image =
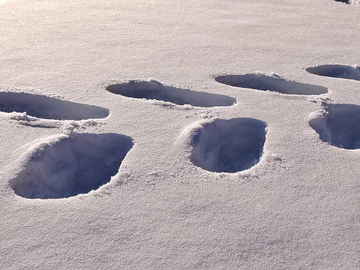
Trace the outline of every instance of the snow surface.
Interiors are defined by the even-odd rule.
[[[360,269],[360,187],[359,183],[360,167],[360,83],[359,79],[360,9],[359,1],[310,0],[226,0],[220,1],[130,0],[46,0],[0,0],[0,205],[0,269]]]

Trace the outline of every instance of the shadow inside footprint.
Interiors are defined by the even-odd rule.
[[[233,75],[219,76],[214,79],[220,83],[236,87],[255,89],[255,90],[270,91],[278,92],[284,94],[309,95],[318,95],[323,94],[328,92],[327,88],[320,86],[290,81],[283,79],[276,75],[270,76],[262,74],[246,74],[242,75]]]
[[[125,156],[132,147],[133,143],[131,138],[123,135],[108,133],[110,134],[92,134],[84,133],[80,134],[64,135],[53,141],[41,144],[32,149],[26,158],[25,167],[18,174],[15,178],[9,181],[10,185],[17,195],[27,198],[53,199],[58,198],[65,198],[89,192],[96,189],[110,181],[112,176],[116,174]]]
[[[200,92],[193,91],[185,89],[176,88],[171,86],[165,86],[157,81],[151,80],[153,81],[131,81],[126,83],[110,85],[105,89],[112,93],[132,98],[143,99],[152,99],[161,101],[170,102],[179,105],[183,105],[188,104],[193,106],[202,107],[227,106],[230,106],[236,103],[236,99],[228,96],[223,95]]]
[[[15,112],[25,113],[38,118],[61,120],[82,120],[94,118],[106,118],[109,114],[109,110],[100,107],[77,103],[62,100],[34,94],[13,92],[0,92],[0,111],[8,113]]]
[[[257,163],[262,155],[266,134],[266,124],[262,121],[250,118],[238,118],[229,120],[216,119],[212,122],[204,124],[201,128],[196,130],[192,137],[191,147],[193,147],[190,158],[193,164],[211,172],[224,172],[233,173],[251,168]]]
[[[318,133],[321,140],[330,144],[337,147],[347,149],[360,149],[360,106],[351,104],[328,104],[325,109],[321,115],[309,121],[309,125]]]
[[[340,78],[345,79],[360,80],[360,68],[359,66],[351,67],[353,66],[339,65],[322,65],[320,66],[314,67],[310,67],[305,70],[309,72],[316,75],[329,77]]]

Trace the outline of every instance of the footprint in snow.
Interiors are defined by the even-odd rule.
[[[254,74],[246,74],[242,75],[231,75],[219,76],[214,79],[220,83],[236,87],[247,88],[264,91],[271,91],[278,92],[284,94],[307,95],[318,95],[323,94],[328,92],[327,88],[320,86],[302,83],[291,81],[286,80],[276,75]]]
[[[27,151],[23,156],[23,166],[17,176],[8,182],[17,195],[31,199],[46,199],[65,198],[90,192],[109,182],[112,176],[116,175],[124,158],[133,145],[132,139],[126,136],[117,134],[95,134],[83,133],[81,134],[61,135],[51,138],[36,145]]]
[[[71,102],[49,97],[27,93],[13,92],[0,92],[0,111],[8,113],[17,112],[22,113],[24,112],[28,115],[35,117],[44,119],[65,120],[82,120],[94,118],[106,118],[109,114],[109,110],[101,107]]]
[[[356,66],[336,65],[322,65],[314,67],[310,67],[305,70],[309,72],[316,75],[330,77],[346,79],[356,80],[360,81],[360,66]]]
[[[355,5],[360,3],[360,0],[335,0],[333,1],[340,2],[347,4],[355,4]]]
[[[266,134],[266,124],[262,121],[250,118],[239,118],[227,120],[217,119],[204,125],[193,133],[191,142],[192,150],[190,158],[193,164],[211,172],[222,172],[233,173],[248,169],[258,163],[262,155]]]
[[[236,103],[236,99],[223,95],[200,92],[177,88],[170,86],[166,86],[154,80],[148,81],[140,81],[134,80],[125,83],[110,85],[106,88],[107,91],[127,97],[141,99],[157,100],[182,105],[188,104],[193,106],[202,107],[226,106],[230,106]]]
[[[319,112],[309,121],[309,125],[318,133],[321,140],[330,144],[337,147],[347,149],[360,149],[360,106],[351,104],[329,104],[325,106],[323,111]]]

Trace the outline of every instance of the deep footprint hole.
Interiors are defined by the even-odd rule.
[[[356,5],[360,4],[360,0],[335,0],[333,1],[340,2],[351,5]]]
[[[28,115],[35,117],[44,119],[67,120],[82,120],[94,118],[106,118],[109,114],[109,110],[101,107],[77,103],[62,100],[44,96],[26,93],[8,92],[0,92],[0,111],[8,113],[17,112],[21,113],[25,112]]]
[[[9,183],[17,195],[27,198],[33,199],[37,198],[44,199],[48,199],[65,198],[87,193],[100,187],[110,181],[112,176],[116,175],[124,158],[133,145],[132,139],[126,136],[117,134],[94,134],[84,133],[82,134],[73,134],[68,136],[64,135],[62,138],[48,144],[39,146],[26,160],[26,167],[13,179]]]
[[[306,71],[313,74],[321,76],[337,78],[356,80],[360,80],[360,67],[358,66],[335,65],[334,65],[319,65],[321,66],[311,67],[307,68]]]
[[[271,91],[278,92],[284,94],[309,95],[318,95],[323,94],[328,92],[327,88],[321,86],[301,83],[287,80],[281,78],[275,75],[271,76],[266,75],[262,74],[246,74],[242,75],[231,75],[219,76],[214,79],[220,83],[236,87],[246,88],[264,91]]]
[[[138,81],[134,80],[126,83],[116,84],[108,86],[106,90],[112,93],[132,98],[141,99],[156,100],[173,103],[179,105],[184,105],[186,104],[199,107],[230,106],[236,104],[236,99],[228,96],[223,95],[200,92],[177,88],[170,86],[165,86],[159,82],[153,80],[151,81]]]
[[[351,104],[329,104],[321,115],[316,118],[310,120],[309,125],[319,134],[319,138],[323,141],[340,148],[349,149],[360,149],[360,106]]]
[[[190,159],[194,165],[212,172],[221,172],[234,173],[248,169],[258,163],[262,155],[266,136],[266,126],[265,122],[256,119],[248,118],[237,118],[228,120],[218,119],[204,125],[193,133],[191,144],[192,148]]]

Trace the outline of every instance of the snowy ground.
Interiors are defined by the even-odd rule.
[[[0,4],[0,201],[0,269],[360,269],[360,166],[360,34],[360,6],[358,1],[306,0],[226,0],[218,1],[132,0],[88,0],[2,0]]]

